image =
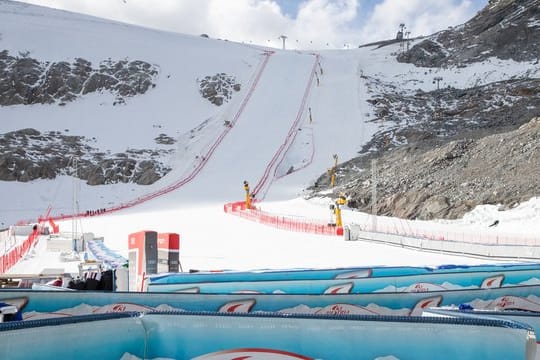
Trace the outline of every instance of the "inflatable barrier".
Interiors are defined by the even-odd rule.
[[[446,308],[431,308],[424,310],[422,316],[429,317],[463,318],[464,319],[478,318],[487,319],[500,319],[514,321],[529,326],[534,330],[536,334],[540,333],[540,313],[528,311],[508,310],[492,310],[472,309],[470,306],[463,309],[457,308]],[[540,360],[540,352],[538,348],[539,344],[537,339],[537,346],[536,359]]]
[[[151,284],[182,284],[187,283],[210,282],[253,281],[307,280],[319,280],[380,277],[431,274],[442,274],[462,272],[495,272],[511,270],[540,270],[540,263],[502,263],[500,264],[466,265],[455,265],[451,264],[434,267],[394,266],[355,267],[314,269],[308,268],[271,270],[273,269],[265,269],[246,271],[220,270],[204,271],[192,270],[188,273],[170,273],[151,275],[147,276]]]
[[[302,316],[271,314],[232,315],[209,313],[170,313],[132,313],[80,316],[72,318],[0,324],[0,358],[15,360],[68,358],[87,359],[223,359],[321,359],[362,360],[403,359],[430,360],[436,358],[440,360],[452,359],[534,359],[536,348],[535,332],[529,327],[511,321],[488,319],[358,316]],[[32,347],[28,347],[28,336],[32,337]]]
[[[417,292],[459,290],[477,288],[486,288],[509,287],[518,285],[540,283],[540,269],[526,269],[510,268],[506,270],[492,271],[468,271],[468,269],[462,269],[458,272],[435,271],[423,274],[394,276],[374,276],[368,272],[348,272],[349,276],[338,276],[334,279],[328,280],[276,280],[213,282],[210,277],[208,282],[174,284],[169,283],[149,282],[148,287],[148,292],[183,292],[211,294],[245,293],[314,294],[329,294],[389,292],[401,293],[406,292]]]
[[[483,289],[468,289],[401,293],[385,292],[354,294],[303,295],[291,294],[207,294],[185,293],[149,293],[74,291],[59,292],[55,291],[9,290],[0,290],[0,301],[10,305],[18,304],[23,320],[27,320],[113,312],[140,311],[144,312],[168,310],[205,311],[225,313],[244,313],[269,312],[297,314],[358,315],[356,314],[415,316],[421,315],[425,308],[444,306],[458,306],[462,304],[470,304],[475,308],[488,310],[501,309],[516,309],[540,312],[540,285],[520,285],[518,286]]]
[[[451,308],[447,307],[445,308],[435,307],[424,310],[422,316],[429,317],[467,318],[499,319],[515,321],[532,327],[535,333],[540,333],[540,313],[530,311],[508,310],[487,310],[468,308]]]

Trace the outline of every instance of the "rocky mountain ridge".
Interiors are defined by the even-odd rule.
[[[410,63],[425,67],[438,67],[464,64],[482,61],[494,56],[500,59],[510,59],[517,62],[534,61],[538,64],[538,49],[540,49],[540,0],[491,0],[488,5],[464,25],[434,34],[397,57],[398,61]]]
[[[428,69],[444,69],[448,72],[459,72],[461,68],[494,58],[515,61],[530,68],[518,76],[509,76],[505,79],[461,89],[449,85],[430,92],[423,91],[408,92],[378,78],[362,75],[372,91],[368,100],[376,117],[372,121],[386,124],[363,148],[358,157],[339,165],[337,171],[337,185],[331,192],[333,198],[344,193],[349,199],[349,206],[367,212],[412,219],[458,218],[479,204],[501,204],[503,210],[540,194],[540,139],[539,135],[540,95],[539,61],[540,55],[540,0],[493,0],[467,24],[432,35],[408,50],[396,55],[397,60]],[[311,189],[311,196],[326,196],[329,182],[328,174],[323,174]],[[376,203],[371,199],[374,192],[376,197]]]
[[[10,55],[8,50],[0,51],[0,106],[43,104],[57,103],[62,106],[85,94],[102,91],[108,91],[116,95],[115,104],[124,103],[126,98],[145,93],[155,85],[154,81],[159,72],[156,66],[140,60],[121,60],[115,61],[108,59],[101,62],[97,68],[93,67],[91,62],[81,58],[76,58],[72,64],[66,61],[56,62],[42,62],[30,57],[25,53],[14,56]]]

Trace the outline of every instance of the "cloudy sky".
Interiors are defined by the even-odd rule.
[[[20,0],[29,3],[68,10],[164,30],[196,35],[204,33],[212,37],[234,41],[278,47],[282,45],[279,35],[287,35],[286,48],[310,49],[354,47],[368,42],[395,37],[400,23],[404,23],[411,36],[427,35],[450,26],[462,24],[473,16],[487,4],[488,0]]]

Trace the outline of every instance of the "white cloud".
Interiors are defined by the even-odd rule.
[[[313,0],[304,2],[300,8],[292,33],[305,42],[313,42],[314,46],[319,47],[325,47],[326,43],[333,47],[341,47],[347,37],[348,36],[344,36],[353,25],[357,17],[358,4],[358,0],[329,1],[327,0]]]
[[[285,16],[278,5],[274,1],[266,0],[261,1],[245,0],[238,0],[233,2],[220,0],[211,0],[207,17],[208,20],[207,25],[211,32],[217,37],[226,38],[231,40],[257,43],[266,45],[267,40],[271,40],[273,46],[278,43],[277,37],[283,33],[287,32],[287,29],[291,27],[293,23],[292,19]]]
[[[373,14],[366,23],[361,32],[361,38],[366,41],[374,41],[383,38],[394,38],[400,23],[404,23],[410,33],[411,37],[430,34],[445,29],[449,26],[459,25],[470,19],[475,14],[475,8],[470,0],[452,1],[428,0],[410,0],[406,1],[398,0],[385,0],[374,8]]]
[[[287,43],[288,48],[340,48],[347,44],[353,46],[371,41],[394,38],[400,23],[405,23],[412,36],[429,34],[452,25],[457,25],[464,22],[474,15],[475,9],[471,0],[454,0],[450,1],[430,0],[383,0],[372,9],[364,9],[362,0],[306,0],[298,3],[298,15],[294,19],[284,13],[275,0],[94,0],[24,0],[25,2],[68,10],[164,30],[196,35],[205,33],[212,37],[235,41],[279,47],[282,41],[277,38],[283,34],[288,36]]]

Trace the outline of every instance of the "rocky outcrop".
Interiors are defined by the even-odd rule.
[[[124,153],[111,154],[102,152],[90,145],[91,141],[82,136],[68,136],[56,131],[42,133],[34,129],[24,129],[0,135],[0,146],[3,150],[0,156],[0,180],[25,182],[40,179],[52,179],[60,175],[71,175],[86,181],[90,185],[96,185],[120,183],[135,183],[141,185],[150,185],[168,173],[171,169],[160,162],[161,157],[169,155],[172,150],[145,150],[129,149]]]
[[[231,99],[233,92],[238,92],[241,88],[241,84],[237,83],[235,77],[223,73],[219,73],[212,76],[207,76],[200,80],[198,80],[201,95],[213,104],[219,106]]]
[[[374,94],[368,101],[374,108],[375,117],[371,122],[385,124],[384,129],[378,132],[363,148],[363,152],[381,152],[408,144],[419,146],[439,146],[450,139],[458,137],[479,137],[516,128],[534,117],[540,108],[540,78],[522,78],[495,82],[465,89],[447,88],[426,92],[419,90],[410,94],[391,84],[385,84],[375,79],[366,79],[372,83],[376,83],[379,92]]]
[[[538,63],[540,56],[540,0],[493,0],[472,19],[464,25],[434,34],[405,52],[399,54],[398,61],[412,63],[418,66],[435,67],[458,65],[481,61],[491,57],[496,57],[500,59],[511,59],[519,62],[524,61],[530,61]]]
[[[397,58],[400,62],[412,63],[417,66],[424,67],[439,67],[446,63],[447,59],[448,53],[443,46],[431,39],[426,39],[414,46],[408,51],[400,53]]]
[[[540,183],[537,178],[540,173],[540,117],[536,117],[515,130],[477,139],[464,139],[452,141],[444,145],[429,150],[415,146],[404,146],[387,152],[376,160],[376,208],[378,214],[413,219],[458,218],[479,204],[502,204],[502,209],[509,208],[540,194]],[[334,196],[344,192],[350,199],[349,206],[368,212],[372,212],[372,162],[365,157],[362,161],[355,159],[343,164],[338,171],[339,186],[334,191]]]
[[[136,60],[132,61],[126,60],[114,61],[110,59],[101,62],[97,69],[93,68],[91,62],[81,58],[75,59],[73,63],[65,62],[41,62],[36,59],[30,58],[27,53],[12,56],[5,50],[0,52],[0,106],[5,106],[25,104],[50,104],[55,103],[63,105],[85,94],[103,91],[107,91],[116,95],[115,104],[124,103],[125,98],[145,93],[151,88],[155,86],[154,80],[158,73],[157,67],[146,62]]]

